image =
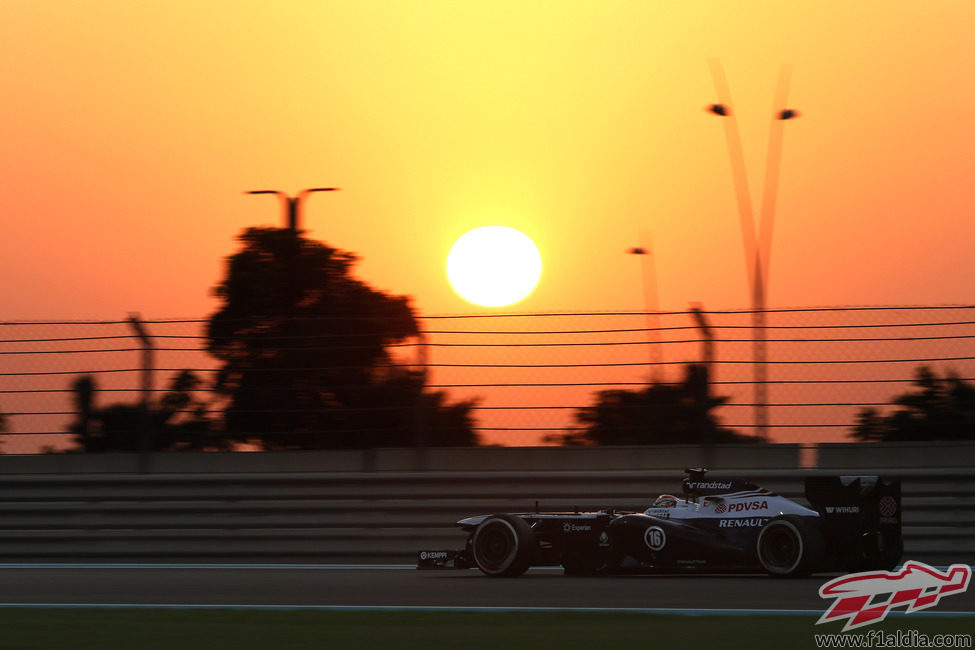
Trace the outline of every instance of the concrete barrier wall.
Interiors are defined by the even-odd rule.
[[[192,473],[475,471],[534,471],[683,469],[687,467],[702,466],[718,469],[875,468],[956,468],[975,467],[975,442],[940,442],[936,443],[886,443],[802,445],[797,444],[689,446],[595,447],[503,447],[344,450],[254,453],[157,453],[147,459],[135,454],[84,454],[0,455],[0,474],[102,473]]]
[[[835,443],[818,445],[816,451],[818,458],[817,465],[824,468],[887,467],[963,468],[975,468],[975,442],[933,441],[935,442],[867,443]]]
[[[905,557],[934,563],[975,562],[975,444],[926,446],[903,445],[826,447],[819,450],[819,468],[796,468],[803,450],[793,446],[624,448],[539,448],[431,449],[422,455],[410,449],[262,454],[161,454],[145,466],[138,455],[0,456],[0,560],[85,560],[330,561],[411,562],[416,550],[463,547],[463,534],[452,524],[461,517],[478,514],[541,510],[599,509],[643,510],[658,493],[679,493],[683,469],[709,459],[716,478],[740,475],[801,502],[803,477],[810,474],[877,473],[902,477]]]
[[[729,445],[705,449],[695,446],[621,447],[495,447],[415,449],[409,448],[252,453],[163,453],[144,458],[136,454],[66,454],[23,456],[0,456],[0,473],[89,473],[122,472],[178,473],[189,472],[322,472],[483,471],[626,470],[684,468],[703,464],[716,467],[760,467],[793,468],[799,466],[799,445]]]

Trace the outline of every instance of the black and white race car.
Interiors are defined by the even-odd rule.
[[[900,479],[875,476],[818,476],[805,478],[806,507],[743,479],[708,478],[704,469],[690,469],[682,482],[682,496],[661,495],[643,512],[621,512],[607,509],[589,512],[500,514],[473,516],[456,522],[468,535],[464,551],[420,551],[417,568],[478,568],[488,576],[507,577],[519,576],[532,566],[563,566],[566,575],[695,571],[710,572],[765,572],[773,576],[794,577],[822,571],[858,571],[894,568],[902,555]]]

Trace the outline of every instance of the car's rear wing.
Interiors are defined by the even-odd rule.
[[[899,478],[866,475],[862,476],[819,476],[805,478],[805,494],[813,509],[817,511],[822,519],[827,554],[831,555],[850,571],[859,571],[871,569],[892,569],[900,559],[903,549],[901,533],[901,486]]]

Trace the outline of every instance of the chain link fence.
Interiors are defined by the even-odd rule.
[[[444,391],[451,401],[474,400],[473,417],[481,443],[533,447],[581,428],[575,414],[595,403],[601,390],[642,390],[650,383],[677,385],[684,381],[688,363],[708,366],[711,394],[728,400],[714,412],[721,424],[740,433],[776,442],[805,443],[847,441],[863,408],[890,412],[892,400],[910,390],[920,367],[975,382],[975,306],[913,306],[766,310],[764,330],[756,330],[754,312],[693,310],[653,314],[624,312],[441,316],[420,317],[424,335],[397,345],[390,352],[395,364],[426,372],[427,391]],[[71,450],[75,445],[72,430],[79,418],[76,381],[85,376],[94,378],[98,408],[119,404],[137,405],[145,394],[158,401],[181,371],[191,370],[204,381],[192,389],[208,415],[218,422],[223,403],[212,387],[218,362],[206,353],[206,319],[168,319],[141,322],[153,348],[150,373],[145,373],[145,350],[132,321],[0,322],[0,405],[4,430],[0,452],[18,454]],[[765,357],[765,372],[756,371],[756,359]]]

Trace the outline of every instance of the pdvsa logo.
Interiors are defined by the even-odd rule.
[[[970,566],[962,564],[951,565],[945,573],[918,561],[908,561],[898,572],[877,571],[852,574],[838,577],[824,584],[818,591],[822,599],[836,599],[832,605],[815,624],[847,619],[842,632],[883,621],[891,609],[904,606],[909,613],[936,606],[943,596],[960,594],[966,591],[971,580],[972,570]]]
[[[751,501],[730,503],[724,508],[721,507],[725,504],[720,504],[715,508],[716,512],[720,514],[724,512],[740,512],[758,510],[768,510],[768,504],[766,500],[761,501]]]

